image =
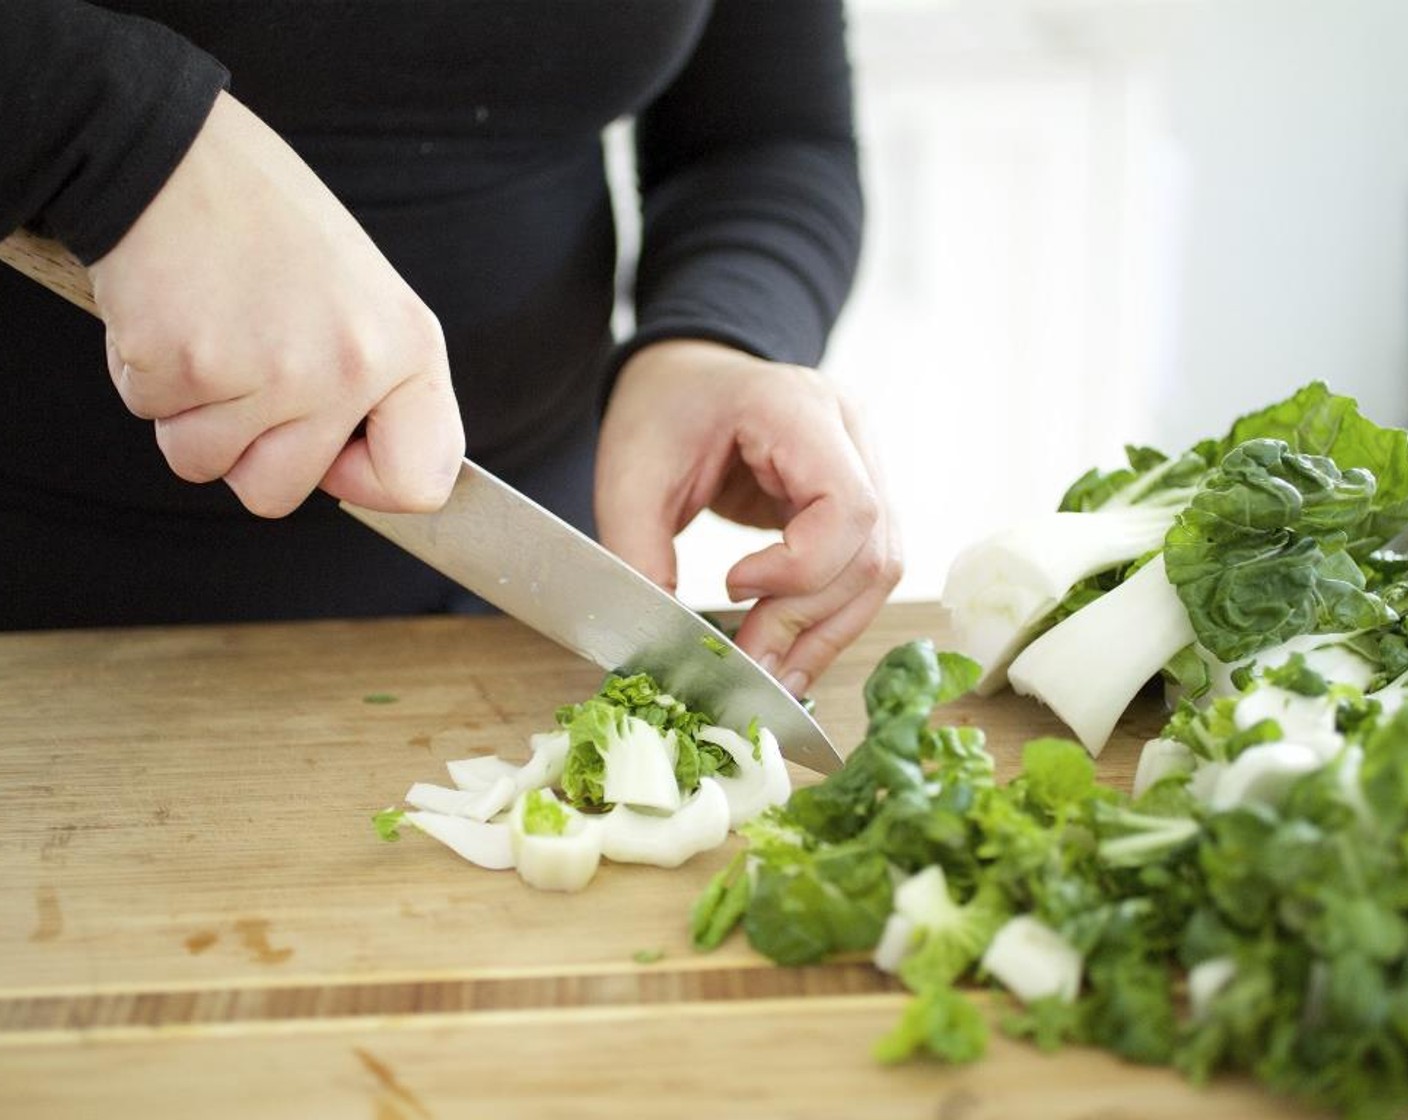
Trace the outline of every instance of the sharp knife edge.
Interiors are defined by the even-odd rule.
[[[756,663],[705,620],[599,544],[480,467],[465,460],[449,502],[434,513],[382,513],[344,502],[340,505],[350,515],[495,606],[604,670],[647,671],[678,699],[711,714],[721,725],[741,729],[754,717],[775,734],[785,758],[824,774],[840,768],[841,760],[830,740],[802,706]]]

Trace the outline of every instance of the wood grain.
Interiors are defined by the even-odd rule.
[[[368,818],[419,780],[443,780],[445,760],[483,752],[522,752],[531,732],[550,727],[555,706],[594,691],[600,672],[508,619],[442,619],[11,635],[0,642],[0,875],[10,903],[0,911],[0,991],[10,998],[413,979],[419,982],[631,970],[637,950],[661,950],[674,968],[755,966],[759,959],[739,940],[701,962],[688,947],[685,919],[691,899],[733,849],[710,853],[675,871],[609,865],[580,896],[545,895],[524,887],[513,873],[481,872],[418,834],[392,845],[377,841]],[[861,683],[885,649],[940,625],[934,608],[893,608],[816,688],[819,718],[846,750],[862,733]],[[995,752],[1008,771],[1024,738],[1060,730],[1034,703],[1009,698],[954,705],[945,717],[988,727]],[[1101,762],[1117,780],[1127,780],[1137,746],[1127,734]],[[363,698],[381,692],[396,702],[370,705]]]
[[[1050,1057],[996,1035],[983,1062],[955,1069],[922,1062],[884,1068],[870,1058],[870,1046],[895,1022],[903,997],[880,996],[584,1008],[229,1025],[222,1028],[169,1028],[0,1036],[0,1106],[19,1116],[53,1120],[259,1117],[263,1120],[373,1117],[377,1120],[436,1120],[453,1117],[510,1116],[517,1120],[669,1118],[840,1120],[1185,1120],[1291,1120],[1313,1116],[1240,1081],[1221,1081],[1211,1092],[1195,1089],[1169,1070],[1136,1067],[1099,1052],[1071,1049]]]
[[[687,907],[732,847],[671,870],[610,866],[579,896],[542,895],[509,874],[478,871],[422,836],[391,845],[376,840],[368,818],[417,780],[439,780],[446,760],[486,751],[523,753],[529,733],[550,725],[555,706],[593,692],[600,673],[507,618],[409,620],[0,635],[0,951],[0,1114],[31,1117],[443,1117],[506,1111],[516,1117],[634,1116],[1019,1118],[1234,1117],[1256,1120],[1305,1115],[1238,1081],[1198,1092],[1168,1071],[1130,1067],[1102,1054],[1071,1050],[1052,1060],[998,1037],[984,1063],[958,1070],[922,1064],[887,1070],[870,1061],[869,1044],[892,1025],[904,998],[860,956],[800,970],[775,969],[736,937],[714,954],[696,955],[687,944]],[[863,733],[862,682],[893,644],[944,632],[936,606],[894,604],[815,688],[818,717],[845,752]],[[951,704],[941,719],[985,728],[1003,778],[1013,773],[1022,742],[1063,728],[1038,705],[1010,696]],[[1139,703],[1099,762],[1106,779],[1128,783],[1140,745],[1162,718],[1153,702]],[[653,965],[632,960],[642,948],[663,954]]]

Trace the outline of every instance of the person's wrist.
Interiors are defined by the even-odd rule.
[[[695,368],[705,365],[727,363],[731,365],[740,362],[766,364],[762,359],[722,342],[684,337],[672,337],[651,342],[633,353],[621,367],[620,377],[625,378],[635,371],[664,367],[686,365]]]

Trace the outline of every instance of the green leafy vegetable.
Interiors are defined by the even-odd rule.
[[[1250,1072],[1271,1089],[1359,1120],[1390,1120],[1408,1105],[1408,705],[1391,714],[1351,686],[1326,680],[1300,659],[1246,682],[1248,691],[1201,708],[1182,702],[1161,737],[1189,748],[1198,768],[1156,781],[1137,798],[1100,782],[1080,746],[1062,739],[1037,739],[1025,745],[1019,775],[998,786],[980,730],[929,724],[934,709],[977,679],[973,663],[920,641],[895,648],[881,660],[865,685],[868,730],[843,768],[742,829],[749,846],[701,894],[691,918],[696,947],[711,948],[740,925],[753,945],[778,962],[795,964],[881,944],[914,998],[874,1052],[885,1063],[924,1054],[959,1063],[982,1055],[988,1027],[966,989],[992,979],[998,931],[1022,915],[1080,963],[1077,990],[1041,995],[999,1016],[1002,1029],[1048,1050],[1069,1042],[1105,1047],[1133,1062],[1171,1064],[1199,1083],[1226,1071]],[[1257,716],[1282,704],[1325,706],[1335,714],[1320,764],[1287,780],[1273,798],[1213,801],[1195,781],[1225,775],[1283,744],[1279,720]]]
[[[705,635],[700,638],[701,644],[707,649],[722,659],[728,655],[729,648],[726,642],[716,637],[709,635]]]
[[[723,748],[696,738],[700,728],[714,721],[706,712],[691,709],[664,691],[648,673],[610,674],[596,695],[583,702],[562,707],[555,713],[558,725],[568,731],[570,744],[561,784],[570,804],[577,809],[599,809],[607,807],[605,791],[606,772],[605,759],[612,745],[630,734],[630,720],[640,720],[663,736],[673,734],[675,779],[682,794],[688,795],[698,788],[700,778],[713,775],[734,776],[738,766]]]
[[[522,824],[524,834],[535,835],[562,836],[570,823],[569,811],[547,791],[540,789],[530,789],[523,793]]]
[[[399,841],[401,837],[399,829],[405,815],[405,810],[390,807],[373,815],[372,820],[378,836],[384,841]]]
[[[1331,459],[1295,453],[1282,441],[1256,438],[1238,446],[1204,480],[1187,508],[1178,516],[1166,539],[1165,562],[1168,579],[1177,589],[1201,643],[1227,663],[1300,634],[1370,629],[1393,621],[1395,614],[1380,598],[1365,589],[1365,576],[1348,551],[1353,544],[1371,538],[1375,478],[1361,468],[1341,471]]]

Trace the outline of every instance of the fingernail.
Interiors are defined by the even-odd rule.
[[[799,670],[791,670],[782,678],[781,683],[784,688],[795,697],[800,697],[804,695],[810,683],[809,675]]]
[[[758,658],[758,663],[760,667],[770,675],[774,675],[779,662],[778,656],[774,653],[770,652],[766,652]]]
[[[741,602],[747,600],[761,598],[763,593],[757,589],[745,587],[729,588],[728,592],[730,600],[735,603]]]

